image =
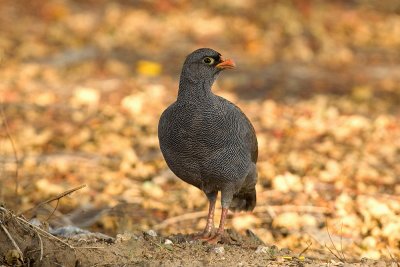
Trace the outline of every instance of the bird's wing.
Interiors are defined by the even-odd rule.
[[[252,162],[256,163],[258,158],[258,143],[255,130],[252,124],[248,118],[244,113],[238,106],[231,102],[221,97],[219,97],[220,101],[224,102],[227,105],[238,115],[238,117],[244,125],[243,124],[243,128],[245,131],[245,135],[247,140],[250,147],[251,157]]]

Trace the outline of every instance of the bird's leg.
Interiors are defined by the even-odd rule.
[[[216,234],[218,235],[222,235],[224,232],[225,219],[226,219],[228,212],[228,208],[223,208],[222,211],[220,222],[220,224]]]
[[[222,210],[220,222],[218,229],[214,236],[207,240],[207,242],[211,244],[215,244],[219,242],[221,239],[224,232],[224,228],[225,222],[227,216],[228,210],[228,208],[222,208]]]
[[[223,190],[221,192],[221,198],[222,210],[220,222],[218,229],[214,236],[207,240],[207,242],[211,244],[215,244],[221,241],[224,230],[225,221],[228,213],[228,210],[232,201],[233,197],[233,193],[234,191],[232,186],[228,187],[228,186]]]
[[[203,239],[207,240],[210,236],[214,228],[214,218],[215,206],[218,192],[207,193],[207,197],[209,201],[209,210],[207,218],[207,222],[205,228],[202,233],[199,234],[195,236],[195,239]]]
[[[204,236],[209,236],[214,228],[214,215],[215,209],[216,199],[214,200],[210,200],[209,209],[208,217],[207,218],[207,222],[204,230],[203,233]]]
[[[195,239],[201,239],[205,240],[209,239],[212,232],[214,228],[214,221],[215,203],[217,201],[212,201],[210,200],[208,216],[207,217],[207,222],[205,227],[203,231],[195,236]]]

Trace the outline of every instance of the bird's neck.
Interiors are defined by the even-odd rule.
[[[193,80],[183,77],[181,77],[179,85],[178,97],[177,100],[179,101],[183,101],[198,102],[205,101],[208,99],[212,98],[213,94],[211,90],[214,80],[210,81],[202,80]]]

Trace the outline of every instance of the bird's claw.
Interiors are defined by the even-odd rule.
[[[199,240],[206,241],[212,236],[212,232],[210,231],[211,232],[206,232],[202,231],[204,232],[199,233],[195,235],[194,235],[193,239],[195,240]]]
[[[212,236],[206,240],[205,241],[209,244],[217,244],[222,241],[222,234],[216,233],[216,234]]]

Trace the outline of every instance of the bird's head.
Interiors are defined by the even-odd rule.
[[[188,55],[184,63],[182,71],[182,75],[191,80],[195,82],[205,81],[209,81],[213,82],[221,71],[225,69],[230,69],[235,68],[235,64],[233,60],[229,59],[224,60],[221,55],[221,54],[214,50],[209,48],[200,48]]]

